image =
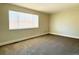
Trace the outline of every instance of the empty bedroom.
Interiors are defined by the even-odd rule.
[[[79,55],[79,4],[77,3],[0,3],[0,55]]]

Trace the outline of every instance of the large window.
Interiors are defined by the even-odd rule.
[[[39,16],[38,15],[26,13],[13,11],[11,10],[9,10],[9,29],[23,29],[34,28],[38,28],[39,26]]]

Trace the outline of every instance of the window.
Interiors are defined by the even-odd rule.
[[[39,26],[39,21],[38,23],[39,19],[38,15],[26,13],[13,11],[9,10],[9,29],[23,29],[34,28],[38,28]]]

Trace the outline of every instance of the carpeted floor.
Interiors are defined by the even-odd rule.
[[[34,38],[20,42],[8,45],[0,47],[0,54],[3,55],[78,55],[79,53],[79,40],[77,39],[73,39],[59,36],[53,35],[48,34],[50,35],[45,35],[35,38]]]

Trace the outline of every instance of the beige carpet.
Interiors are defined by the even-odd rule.
[[[79,53],[79,40],[77,39],[73,39],[59,36],[53,35],[46,35],[42,36],[39,37],[35,38],[34,38],[20,42],[8,45],[0,47],[0,54],[3,55],[78,55]]]

